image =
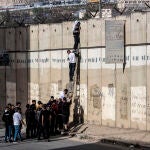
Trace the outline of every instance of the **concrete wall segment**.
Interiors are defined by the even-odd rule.
[[[73,48],[74,41],[73,34],[73,22],[63,22],[62,25],[62,41],[63,39],[62,43],[62,47],[65,48]]]
[[[133,44],[146,43],[147,40],[145,39],[147,38],[146,35],[146,30],[145,32],[146,26],[146,13],[135,13],[131,14],[131,25],[130,23],[131,29],[131,44]]]
[[[29,27],[29,37],[30,35],[29,39],[30,38],[29,46],[29,50],[32,51],[40,49],[39,48],[39,26],[37,25],[33,25]]]
[[[6,34],[6,29],[0,29],[0,53],[2,51],[6,51],[6,36],[5,38]]]
[[[25,113],[26,105],[28,102],[28,69],[27,65],[28,65],[27,63],[19,62],[20,59],[23,60],[25,59],[26,61],[27,55],[26,53],[23,54],[17,53],[16,56],[17,61],[16,66],[16,101],[19,102],[17,101],[21,102],[22,108],[22,113]]]
[[[88,117],[88,110],[90,111],[90,109],[88,109],[89,101],[90,101],[90,95],[88,98],[87,86],[88,88],[88,69],[87,71],[88,64],[87,57],[88,59],[87,54],[88,56],[88,50],[86,49],[81,49],[81,56],[80,71],[80,100],[81,106],[84,111],[84,122],[87,121]]]
[[[27,45],[28,41],[27,43],[28,38],[27,40],[28,35],[28,31],[26,27],[20,27],[15,29],[16,31],[15,35],[16,41],[15,40],[16,44],[15,50],[18,51],[26,51],[28,47],[28,43]]]
[[[86,21],[81,21],[81,25],[80,38],[80,47],[87,47],[88,41],[88,39],[92,38],[90,37],[92,36],[88,37],[88,31],[89,33],[88,26],[88,22]]]
[[[147,99],[146,104],[146,115],[147,119],[146,117],[147,126],[147,130],[150,131],[150,81],[149,83],[150,77],[150,56],[149,58],[150,54],[150,46],[147,46],[147,54],[148,58],[147,63],[147,88],[146,91],[147,89],[146,93],[147,95],[146,99],[147,97],[146,101]]]
[[[63,37],[62,32],[63,34],[62,28],[62,24],[51,24],[50,27],[50,31],[52,39],[51,40],[51,44],[50,48],[53,49],[61,49],[63,45],[62,44],[62,35]]]
[[[132,47],[131,50],[131,128],[134,128],[142,130],[146,130],[146,81],[147,83],[146,78],[146,57],[147,53],[146,50],[146,46],[139,46],[135,47]]]
[[[116,69],[117,67],[116,74],[116,126],[122,128],[130,128],[130,102],[131,104],[130,99],[131,96],[130,89],[131,82],[130,77],[130,61],[132,61],[128,58],[130,58],[130,47],[126,47],[126,64],[124,70],[123,69],[123,64],[117,64]]]
[[[52,37],[50,33],[50,25],[48,24],[39,24],[39,50],[51,49],[50,48],[50,43],[51,39],[50,38]]]
[[[6,31],[6,49],[9,51],[15,51],[16,46],[15,37],[15,31],[16,33],[15,28],[7,28]]]
[[[4,106],[6,105],[6,71],[5,67],[0,67],[0,88],[1,86],[0,95],[1,98],[0,103],[0,112],[4,110]]]
[[[16,81],[17,83],[16,78],[16,73],[17,75],[16,70],[16,55],[15,53],[11,53],[10,57],[13,61],[10,66],[7,66],[5,71],[7,72],[5,72],[6,76],[5,80],[6,84],[6,92],[5,90],[6,94],[6,103],[11,103],[15,105],[16,101],[16,91],[17,93],[16,88],[16,83],[17,85]]]
[[[87,69],[87,73],[88,91],[88,121],[93,123],[96,124],[101,124],[101,110],[102,106],[101,85],[101,63],[102,62],[98,61],[97,57],[101,57],[101,49],[97,48],[93,49],[88,49],[87,54],[87,62],[88,64]]]
[[[147,39],[147,43],[150,43],[150,33],[149,35],[150,27],[150,13],[147,13],[146,16],[147,16],[146,21],[146,33]]]
[[[130,42],[131,40],[131,24],[130,26],[131,22],[130,23],[131,19],[130,16],[119,16],[115,18],[117,19],[115,20],[123,20],[125,23],[125,40],[124,40],[126,45],[131,44]]]
[[[62,77],[62,78],[59,82],[59,92],[61,89],[61,91],[66,88],[67,88],[67,86],[69,83],[69,69],[68,71],[69,64],[67,59],[68,57],[67,50],[63,50],[62,53],[62,75],[61,73]]]
[[[96,19],[92,19],[87,21],[88,25],[88,30],[87,28],[88,32],[88,36],[87,34],[88,38],[88,45],[89,47],[96,46],[100,46],[101,40],[101,27],[102,29],[100,20]]]
[[[39,53],[37,52],[29,52],[27,58],[28,58],[27,62],[28,60],[28,102],[32,103],[31,102],[33,99],[38,100],[39,100]]]
[[[51,69],[50,73],[51,79],[51,96],[54,92],[54,96],[58,98],[59,96],[58,86],[58,82],[62,79],[62,52],[64,51],[60,50],[56,50],[58,51],[51,51]]]
[[[40,52],[39,55],[39,59],[42,60],[44,61],[39,61],[39,99],[46,103],[48,102],[50,95],[50,51],[46,51],[44,52]]]
[[[101,23],[101,46],[103,46],[104,48],[105,44],[105,20],[104,19],[100,19]]]

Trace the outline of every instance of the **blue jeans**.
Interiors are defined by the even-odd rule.
[[[5,141],[7,141],[7,137],[10,142],[11,140],[11,135],[12,129],[12,125],[6,125],[5,134]]]
[[[20,142],[22,139],[21,134],[21,130],[20,125],[14,125],[15,132],[14,135],[14,141],[16,141],[16,138],[19,137]]]

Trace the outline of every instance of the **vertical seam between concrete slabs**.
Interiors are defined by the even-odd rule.
[[[16,98],[16,102],[17,100],[17,62],[16,64],[17,60],[16,62],[17,56],[16,58],[17,54],[15,51],[15,75],[16,79],[15,78],[16,82],[16,92],[15,90],[16,96],[15,94]],[[16,42],[17,44],[16,37],[16,29],[18,28],[14,28],[15,30],[15,49],[16,51],[16,44],[17,46]]]
[[[38,62],[38,99],[40,99],[40,95],[41,97],[40,92],[39,79],[40,81],[39,77],[40,71],[39,66],[39,62],[40,62],[39,60]],[[40,53],[39,50],[39,23],[38,25],[38,53],[37,57],[38,55],[38,60],[40,59],[39,58],[40,54],[39,53]]]
[[[102,61],[101,63],[101,67],[100,76],[100,80],[101,84],[100,82],[101,88],[100,86],[101,92],[102,95]],[[101,22],[100,21],[101,25],[101,34],[100,32],[101,36],[101,42],[100,40],[101,44],[100,42],[101,46],[102,46],[102,18],[100,18]],[[101,109],[100,107],[101,111],[100,109],[101,115],[101,117],[100,115],[101,119],[101,126],[102,124],[102,96],[101,98]],[[102,59],[102,48],[100,48],[100,53]],[[101,14],[100,13],[100,15],[101,15]]]
[[[61,61],[61,89],[64,90],[62,89],[63,85],[63,61]],[[64,42],[63,37],[63,32],[64,28],[63,23],[61,23],[62,37],[61,41],[62,39],[62,49],[63,49],[63,40]],[[63,51],[65,50],[62,50],[61,51],[61,60],[63,60]],[[59,90],[59,87],[58,88]]]
[[[27,27],[26,30],[26,48],[28,52],[26,52],[26,61],[28,57],[29,47],[29,41],[30,39],[29,34],[30,36],[29,31],[29,27]],[[29,103],[29,98],[28,94],[29,96],[28,85],[28,74],[29,76],[28,71],[29,73],[28,62],[26,65],[27,69],[26,67],[27,71],[27,75],[26,73],[27,77],[27,81],[26,79],[27,83],[26,82],[27,86],[26,84],[27,87],[27,92],[26,90],[27,98],[27,103]],[[28,41],[28,39],[29,39],[29,40]]]
[[[131,128],[131,45],[130,47],[130,116],[129,114],[130,118],[128,119],[130,119],[130,123],[129,127]],[[132,33],[131,26],[131,17],[132,13],[130,16],[130,45],[131,43],[131,31]]]
[[[115,128],[116,126],[117,122],[116,124],[117,120],[116,121],[117,118],[117,85],[116,83],[117,77],[116,79],[117,73],[117,68],[116,70],[117,66],[117,63],[115,63],[114,76],[114,82],[115,86],[114,86],[116,89],[115,90]]]
[[[50,62],[49,67],[50,65],[49,71],[50,69],[49,78],[50,78],[49,85],[49,91],[50,93],[49,94],[51,94],[51,35],[52,37],[51,30],[51,24],[49,24],[50,38],[50,42],[49,40],[50,44],[50,48],[49,53]],[[52,95],[48,95],[50,96]]]
[[[5,84],[5,101],[6,102],[2,103],[6,105],[7,95],[6,97],[7,93],[6,92],[7,92],[6,79],[6,70],[7,72],[6,68],[6,64],[4,69],[5,71],[4,76]],[[6,29],[4,29],[4,33],[5,37],[4,36],[5,41],[5,45],[4,43],[5,47],[5,51],[6,49]]]
[[[89,122],[89,117],[88,119],[89,113],[88,115],[89,109],[88,111],[89,107],[89,103],[88,90],[88,60],[87,62],[87,82],[86,80],[87,84],[87,122]],[[89,51],[88,46],[88,39],[89,41],[88,34],[88,21],[86,21],[87,23],[87,61],[88,59],[88,49]]]
[[[148,129],[147,130],[148,118],[148,113],[147,106],[148,102],[147,93],[148,88],[147,90],[148,87],[147,84],[148,86],[147,81],[147,47],[149,46],[146,45],[146,121],[145,119],[146,123],[146,132]],[[148,24],[147,19],[147,12],[146,15],[146,42],[147,44],[147,22]]]

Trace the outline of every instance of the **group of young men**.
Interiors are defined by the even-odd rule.
[[[21,103],[17,104],[14,108],[14,106],[10,104],[7,105],[3,114],[2,120],[5,122],[5,142],[13,142],[22,141],[21,131],[22,125],[26,125],[26,138],[37,138],[38,140],[45,139],[49,139],[51,135],[61,134],[62,130],[64,132],[68,131],[70,110],[71,100],[72,96],[71,95],[66,88],[61,95],[62,96],[58,99],[54,99],[54,96],[51,96],[50,100],[46,103],[44,103],[41,101],[36,102],[36,100],[32,100],[32,104],[28,104],[26,105],[25,118],[25,122],[23,122],[21,108]]]
[[[5,142],[16,142],[17,138],[21,141],[22,141],[21,130],[22,126],[24,123],[22,117],[21,108],[21,104],[22,103],[18,102],[17,101],[16,106],[13,105],[9,103],[5,108],[2,118],[2,119],[5,123]]]

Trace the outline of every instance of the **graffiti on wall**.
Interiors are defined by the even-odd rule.
[[[87,115],[87,85],[85,84],[80,84],[80,105],[82,106],[84,110],[84,114]]]
[[[100,89],[98,85],[96,85],[96,84],[92,86],[90,92],[90,98],[91,96],[90,100],[93,101],[93,107],[96,108],[100,109],[101,107],[102,94]]]
[[[128,98],[126,96],[122,96],[121,98],[120,96],[120,115],[121,119],[127,119],[128,115],[128,109],[127,105],[128,103]]]
[[[50,90],[51,88],[50,92],[51,91],[50,93],[52,97],[53,96],[59,98],[60,94],[60,92],[58,90],[58,84],[56,83],[52,83],[51,86]]]
[[[131,87],[131,121],[136,122],[146,123],[146,87]]]
[[[147,99],[147,109],[146,107],[147,111],[147,122],[150,123],[150,98],[148,94]]]
[[[128,115],[128,103],[127,90],[127,85],[125,84],[123,84],[121,91],[120,104],[120,115],[121,119],[127,119]]]
[[[111,87],[111,91],[113,91],[113,93],[110,92],[110,88],[109,86],[107,87],[102,87],[102,91],[103,95],[102,100],[102,119],[105,120],[111,120],[115,121],[115,94],[116,90],[115,92],[115,87]]]
[[[29,99],[30,101],[34,99],[37,100],[39,100],[39,85],[36,83],[29,83],[29,87],[28,85],[29,89],[28,87],[29,93]]]

